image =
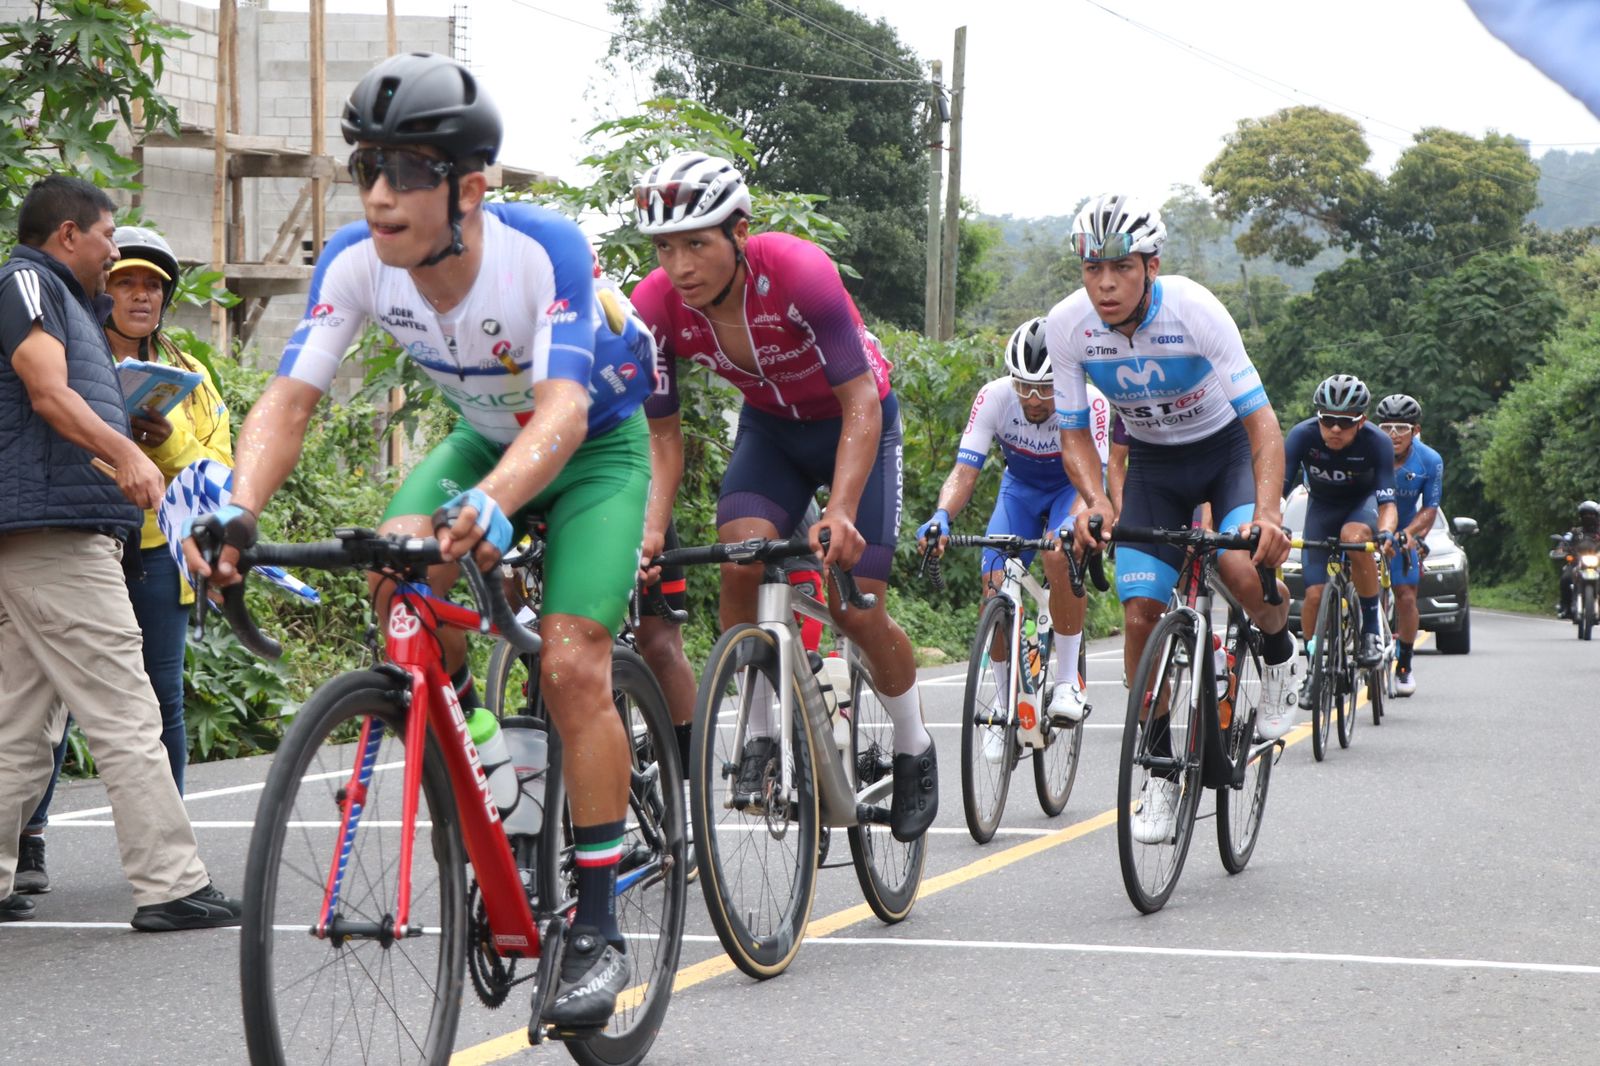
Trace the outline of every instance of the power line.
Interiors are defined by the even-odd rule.
[[[774,6],[793,15],[797,18],[830,35],[886,63],[893,69],[897,69],[903,72],[913,72],[914,68],[909,67],[904,61],[875,49],[856,38],[834,29],[816,19],[780,0],[766,0],[769,6]]]
[[[910,84],[927,86],[932,83],[926,78],[866,78],[832,75],[768,67],[725,58],[701,55],[680,47],[626,33],[622,31],[603,28],[537,6],[524,0],[513,0],[518,6],[598,32],[643,44],[653,48],[677,53],[707,63],[715,63],[739,68],[811,79],[859,84]]]
[[[775,22],[768,22],[736,6],[728,0],[711,0],[709,1],[741,18],[751,21],[769,31],[775,31],[809,49],[813,44]],[[855,56],[840,53],[838,57],[868,71],[875,71],[876,67],[870,61]]]
[[[1094,0],[1082,0],[1087,4],[1175,47],[1181,48],[1239,78],[1267,91],[1291,100],[1302,97],[1318,101],[1340,112],[1400,131],[1415,138],[1417,132],[1408,128],[1362,112],[1273,78],[1143,23]],[[1462,164],[1463,169],[1498,182],[1537,189],[1540,183],[1523,181]],[[1592,196],[1600,195],[1600,190],[1551,175],[1546,180],[1570,186]],[[1405,149],[1415,147],[1432,146],[1432,142],[1414,141],[1410,144],[1373,132],[1372,136]]]

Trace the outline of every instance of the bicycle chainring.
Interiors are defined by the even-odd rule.
[[[511,988],[516,983],[515,974],[516,960],[501,957],[493,946],[493,936],[478,885],[474,879],[469,892],[470,917],[467,959],[474,989],[481,1002],[489,1008],[496,1008],[505,1002]]]

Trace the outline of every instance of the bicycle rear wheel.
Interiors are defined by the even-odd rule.
[[[890,925],[903,920],[911,912],[921,880],[926,852],[926,833],[905,844],[894,838],[888,824],[852,825],[847,834],[855,870],[866,902],[880,920]],[[862,663],[852,670],[851,754],[853,759],[852,783],[857,793],[877,782],[893,777],[893,725],[869,672]],[[879,806],[888,807],[888,796]]]
[[[1248,759],[1241,786],[1218,788],[1216,814],[1218,843],[1222,863],[1229,873],[1240,873],[1249,862],[1259,835],[1276,749],[1272,747],[1255,754],[1255,726],[1261,699],[1263,664],[1257,643],[1259,638],[1245,627],[1240,626],[1232,650],[1236,677],[1230,722],[1223,733],[1223,746],[1234,766],[1242,759]]]
[[[612,698],[629,737],[630,763],[629,810],[615,897],[617,924],[626,938],[633,984],[621,994],[607,1029],[581,1042],[568,1041],[565,1046],[574,1059],[586,1066],[631,1066],[643,1060],[655,1039],[668,1006],[681,945],[687,894],[685,816],[676,737],[660,687],[640,657],[627,647],[612,646]],[[561,899],[576,900],[577,874],[569,811],[564,811],[560,825],[545,828],[559,831],[562,845],[558,861]]]
[[[1050,715],[1045,715],[1041,727],[1046,735],[1046,747],[1033,753],[1033,771],[1036,793],[1043,811],[1048,817],[1055,817],[1064,810],[1074,783],[1082,748],[1083,722],[1056,725]],[[1086,643],[1080,643],[1076,667],[1080,678],[1087,680],[1086,663]],[[1047,664],[1050,655],[1044,654]]]
[[[1352,742],[1357,722],[1357,698],[1362,678],[1369,672],[1359,666],[1359,647],[1363,639],[1360,604],[1353,585],[1346,585],[1344,600],[1344,635],[1342,680],[1338,690],[1337,713],[1338,739],[1340,748],[1348,748]]]
[[[1315,761],[1323,761],[1327,754],[1333,712],[1339,680],[1339,665],[1343,636],[1341,632],[1341,596],[1337,588],[1325,585],[1317,619],[1316,648],[1310,681],[1314,696],[1310,723]]]
[[[691,810],[701,880],[711,922],[731,960],[745,973],[760,980],[782,974],[798,952],[813,901],[817,865],[819,816],[814,760],[802,716],[810,674],[780,678],[778,646],[773,635],[750,623],[728,629],[714,646],[701,676],[692,737]],[[790,736],[777,738],[777,752],[763,771],[760,797],[753,803],[734,803],[742,753],[733,746],[759,678],[775,699],[781,685],[789,685],[796,712]],[[792,786],[786,795],[779,786],[781,761],[788,764]],[[769,716],[777,729],[776,707]],[[810,692],[820,698],[812,679]]]
[[[1198,665],[1196,629],[1187,615],[1170,612],[1159,620],[1144,649],[1130,691],[1118,776],[1117,841],[1123,881],[1131,903],[1144,914],[1153,913],[1165,905],[1177,883],[1190,843],[1200,795],[1203,751],[1198,695],[1195,688],[1204,676]],[[1162,780],[1174,780],[1178,786],[1173,831],[1155,843],[1142,843],[1133,836],[1134,807]],[[1156,723],[1165,717],[1167,742],[1162,743]]]
[[[1010,601],[998,595],[989,598],[982,609],[969,660],[962,716],[962,785],[964,814],[970,834],[978,844],[988,843],[996,832],[1006,801],[1011,774],[1018,758],[1014,702],[994,675],[997,668],[1009,677],[1011,664],[1016,661],[1014,609]],[[1003,660],[993,659],[995,646],[1002,648]]]
[[[467,948],[466,857],[456,824],[456,809],[444,761],[431,741],[424,752],[412,878],[410,929],[403,939],[383,934],[396,908],[404,778],[405,695],[390,677],[364,670],[338,676],[320,687],[300,709],[275,758],[258,806],[247,862],[240,958],[241,993],[246,1037],[251,1062],[346,1061],[444,1064],[450,1059],[462,998]],[[320,918],[330,871],[339,853],[343,798],[364,761],[371,767],[357,826],[348,840],[336,917],[375,925],[375,935],[320,939],[307,933]],[[367,749],[356,740],[365,720],[373,724]]]

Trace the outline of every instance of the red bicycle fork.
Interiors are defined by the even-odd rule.
[[[496,951],[503,957],[539,957],[540,940],[526,891],[454,687],[439,662],[435,630],[442,624],[477,632],[478,613],[432,596],[426,589],[408,584],[395,593],[388,622],[386,646],[387,661],[410,675],[409,707],[405,719],[403,786],[398,886],[394,911],[383,923],[353,922],[338,915],[340,889],[364,809],[385,724],[374,716],[364,720],[357,745],[360,755],[342,791],[339,842],[327,878],[322,909],[312,935],[340,940],[351,936],[399,939],[422,932],[411,928],[412,865],[427,732],[431,726],[457,801],[457,820],[491,928]]]

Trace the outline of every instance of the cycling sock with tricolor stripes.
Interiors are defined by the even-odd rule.
[[[616,921],[615,898],[618,864],[623,851],[625,824],[622,820],[593,826],[574,826],[573,830],[577,876],[578,901],[574,924],[590,926],[620,951],[625,949],[625,942]]]

